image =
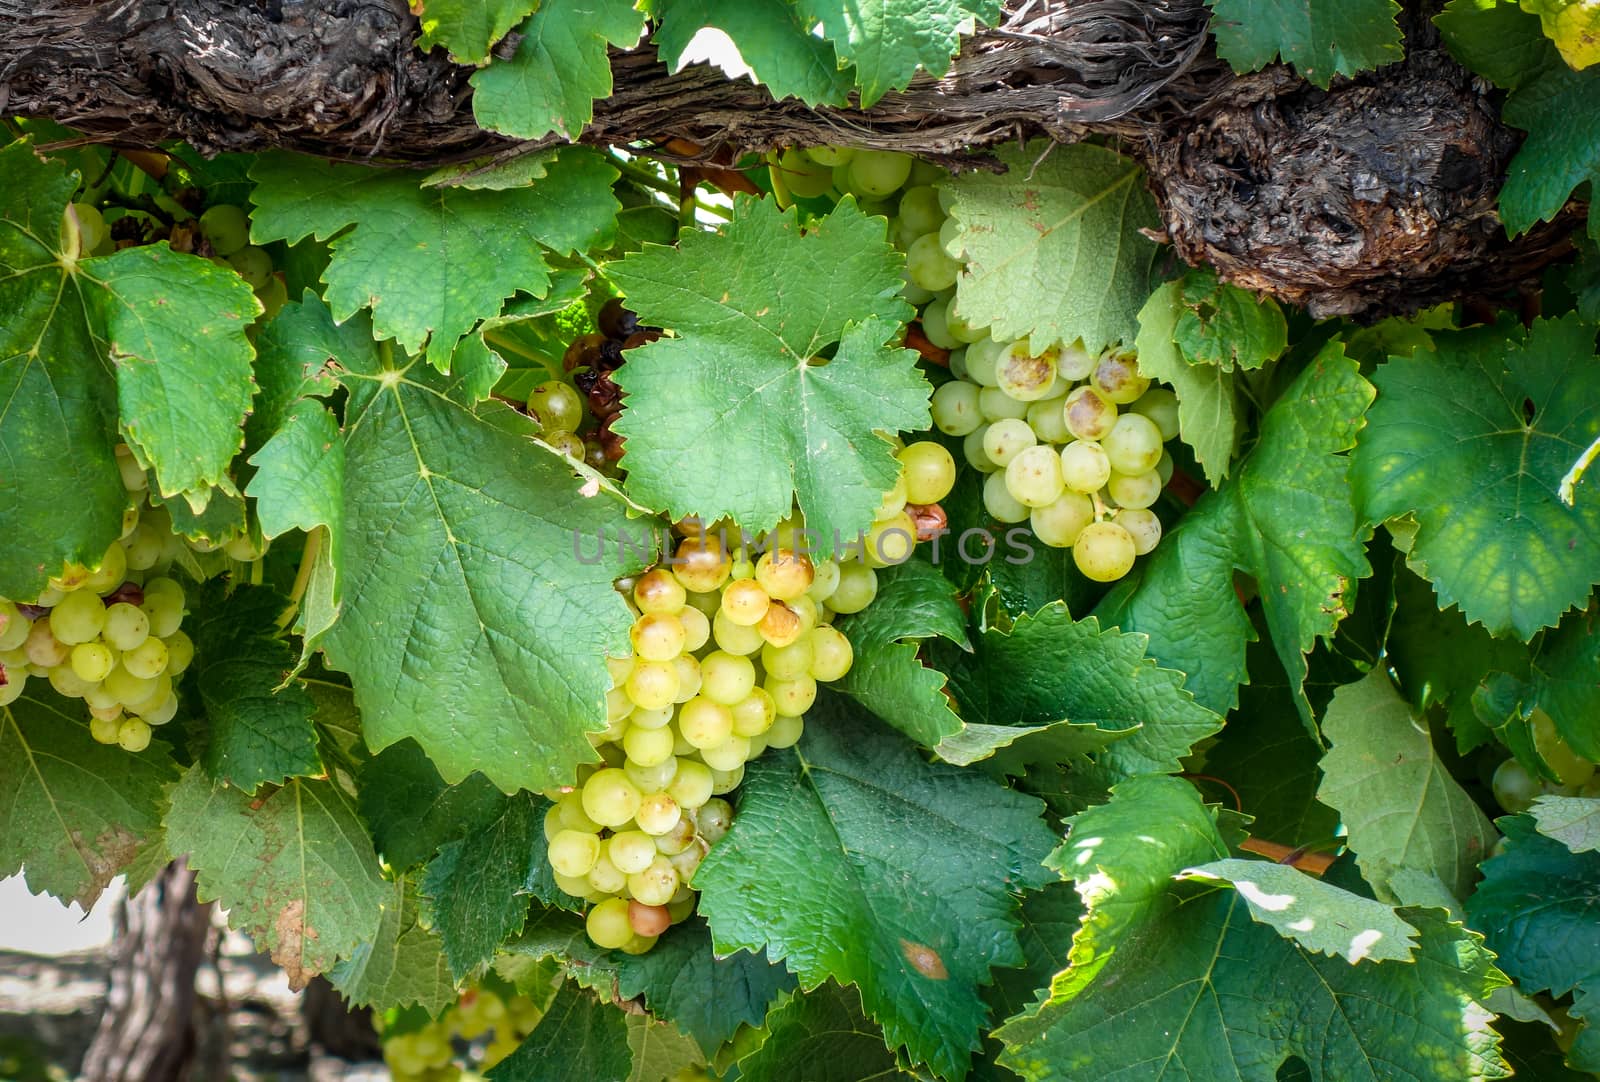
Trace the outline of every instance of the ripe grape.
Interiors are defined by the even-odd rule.
[[[137,718],[127,718],[120,725],[117,735],[117,743],[126,751],[136,753],[141,752],[149,746],[152,735],[151,727],[145,722]]]
[[[530,393],[527,402],[527,408],[530,416],[536,423],[539,433],[549,439],[563,433],[575,433],[583,420],[583,401],[577,390],[571,385],[561,380],[553,379],[537,384]]]
[[[773,601],[757,627],[765,645],[784,646],[791,644],[805,631],[799,614],[785,602]],[[894,522],[884,524],[886,528]]]
[[[0,652],[12,651],[22,646],[31,631],[32,622],[19,611],[13,603],[0,599]]]
[[[106,612],[104,604],[98,596],[88,591],[79,591],[67,595],[50,612],[48,621],[50,632],[58,642],[69,645],[86,643],[98,637],[104,627]]]
[[[654,613],[643,615],[636,620],[631,629],[630,636],[635,654],[646,661],[665,662],[674,659],[683,652],[686,636],[682,623],[673,615]]]
[[[656,568],[638,577],[632,591],[634,600],[641,613],[671,615],[676,614],[685,607],[687,591],[672,573],[663,568]]]
[[[57,639],[52,633],[49,619],[40,619],[33,622],[23,645],[29,663],[47,669],[56,667],[69,662],[71,647]]]
[[[1132,567],[1136,556],[1136,547],[1132,536],[1123,527],[1111,522],[1097,522],[1086,526],[1073,544],[1072,550],[1075,564],[1086,577],[1098,582],[1112,582],[1125,576]]]
[[[680,881],[679,871],[670,857],[658,853],[644,870],[627,876],[627,886],[635,900],[645,905],[665,905],[677,891]],[[684,852],[695,852],[693,848]],[[698,859],[693,864],[698,865]]]
[[[1110,460],[1102,446],[1094,441],[1075,440],[1063,447],[1060,453],[1063,481],[1066,487],[1077,493],[1092,494],[1099,491],[1109,479],[1112,471]]]
[[[727,740],[718,745],[701,749],[701,756],[707,766],[713,770],[714,774],[719,771],[730,771],[741,767],[751,756],[751,741],[747,738],[732,733]]]
[[[772,168],[778,173],[782,183],[792,195],[802,198],[813,198],[821,196],[832,188],[832,170],[797,148],[790,148],[780,155],[778,161]]]
[[[625,685],[626,696],[635,706],[651,709],[668,706],[675,702],[681,683],[677,667],[670,662],[641,661],[636,664]]]
[[[601,841],[595,834],[571,829],[561,829],[550,840],[547,853],[550,864],[556,872],[574,878],[586,876],[593,867],[601,852]]]
[[[894,517],[902,511],[906,502],[906,484],[903,471],[897,474],[894,484],[882,497],[879,508],[874,515],[875,521],[883,521]]]
[[[684,809],[694,809],[704,804],[712,795],[713,779],[710,768],[701,763],[690,760],[680,762],[678,772],[665,791]]]
[[[989,461],[1000,467],[1006,467],[1020,452],[1037,444],[1037,436],[1024,420],[1012,418],[1000,419],[988,426],[983,438],[983,450]]]
[[[721,612],[731,621],[742,626],[753,626],[759,623],[770,605],[772,599],[754,578],[741,578],[727,584],[723,593]]]
[[[582,794],[583,810],[593,821],[603,826],[616,827],[633,818],[641,803],[642,795],[623,770],[609,767],[598,771],[584,783]]]
[[[96,641],[73,646],[70,663],[73,672],[82,680],[90,684],[99,683],[108,675],[115,663],[111,650]]]
[[[149,637],[133,650],[124,651],[121,657],[121,666],[136,677],[153,679],[165,671],[168,661],[168,651],[164,642],[159,638]]]
[[[1025,419],[1041,442],[1056,444],[1065,444],[1075,439],[1066,425],[1063,403],[1060,398],[1051,397],[1032,403],[1025,414]]]
[[[1150,380],[1139,374],[1136,360],[1131,354],[1113,351],[1105,354],[1098,362],[1091,377],[1091,385],[1109,401],[1118,405],[1131,404],[1144,394],[1150,384]]]
[[[912,555],[917,537],[917,531],[915,523],[909,514],[903,510],[891,518],[875,522],[865,535],[863,549],[863,560],[870,567],[881,567],[903,563]],[[835,605],[835,611],[843,611]]]
[[[1163,529],[1159,518],[1151,511],[1147,509],[1132,508],[1122,510],[1117,513],[1115,521],[1130,533],[1134,540],[1136,554],[1142,556],[1154,550],[1162,535]]]
[[[767,747],[781,749],[791,747],[798,742],[803,734],[803,717],[780,715],[765,735]]]
[[[670,926],[671,916],[665,906],[645,904],[635,899],[629,902],[629,923],[636,935],[648,937],[659,936]]]
[[[811,643],[808,638],[802,637],[782,648],[768,645],[761,652],[762,666],[766,674],[781,679],[791,679],[810,672],[814,659]],[[752,691],[754,687],[754,674],[752,669]]]
[[[654,838],[650,835],[638,830],[624,830],[611,836],[606,845],[606,853],[614,866],[626,875],[631,875],[646,869],[658,855]]]
[[[1141,474],[1129,475],[1113,472],[1106,485],[1107,492],[1118,505],[1125,508],[1140,509],[1150,507],[1159,497],[1162,487],[1159,475],[1153,470]]]
[[[810,556],[787,549],[778,549],[764,553],[756,563],[755,574],[756,581],[769,597],[776,601],[791,601],[805,594],[814,580],[814,568]]]
[[[733,719],[733,731],[737,736],[754,737],[764,734],[772,725],[777,716],[776,707],[769,693],[763,688],[758,687],[742,700],[730,708]]]
[[[699,692],[702,682],[702,676],[698,660],[691,655],[681,654],[672,661],[679,679],[679,689],[674,698],[674,703],[683,703]]]
[[[125,651],[137,648],[149,638],[150,618],[139,608],[125,602],[118,602],[107,607],[101,634],[110,646]],[[191,643],[188,647],[188,657],[192,659],[193,649]],[[173,649],[169,646],[169,658]],[[174,638],[183,633],[176,632]],[[186,635],[183,641],[188,642]]]
[[[789,680],[777,680],[769,678],[763,686],[772,698],[777,712],[779,716],[801,716],[814,704],[817,693],[816,681],[808,674]]]
[[[703,679],[702,694],[713,702],[731,707],[749,695],[756,685],[756,674],[754,666],[748,657],[728,653],[724,651],[716,651],[706,656],[701,663]]]
[[[1094,521],[1095,511],[1093,503],[1089,496],[1073,491],[1067,491],[1054,502],[1046,506],[1033,509],[1029,516],[1030,527],[1041,542],[1052,547],[1067,548],[1075,544],[1084,529]]]
[[[1025,418],[1030,404],[1019,400],[998,387],[985,387],[979,391],[979,411],[984,420],[991,422],[1007,418],[1020,419]]]
[[[967,373],[966,378],[982,387],[998,387],[996,371],[999,358],[1010,343],[1003,343],[990,339],[984,339],[972,344],[968,349],[965,358]]]
[[[954,287],[960,271],[960,264],[943,250],[937,234],[929,233],[921,236],[911,243],[907,251],[907,274],[912,283],[936,293]]]
[[[705,613],[693,606],[686,605],[675,614],[684,629],[684,653],[691,653],[700,649],[709,641],[711,634],[711,622]]]
[[[1114,470],[1124,474],[1137,474],[1154,470],[1163,452],[1163,443],[1160,430],[1152,420],[1138,413],[1125,413],[1117,417],[1110,432],[1102,439],[1101,444]]]
[[[1029,508],[1014,497],[1007,487],[1004,473],[993,473],[986,478],[983,489],[983,500],[985,508],[991,516],[1003,523],[1019,523],[1029,518]]]
[[[1056,382],[1059,350],[1051,348],[1035,355],[1026,338],[1009,344],[998,357],[995,368],[997,387],[1015,400],[1031,402],[1046,398]]]
[[[1007,466],[1004,476],[1007,489],[1019,502],[1030,508],[1045,506],[1055,501],[1063,493],[1062,462],[1060,455],[1050,446],[1034,446],[1021,450]]]
[[[628,761],[647,768],[659,765],[674,758],[675,737],[669,727],[650,729],[631,726],[623,734],[621,742]]]
[[[681,809],[675,800],[666,792],[653,792],[645,794],[635,818],[640,830],[652,838],[666,834],[677,826],[682,817]]]
[[[1117,407],[1091,387],[1079,387],[1068,396],[1064,405],[1066,425],[1075,438],[1096,441],[1103,439],[1112,429],[1117,419]]]
[[[870,197],[881,197],[892,193],[905,184],[911,172],[912,157],[898,152],[861,149],[856,151],[847,164],[847,183],[850,190],[860,195]]]
[[[1177,396],[1170,389],[1163,387],[1152,387],[1129,407],[1133,412],[1146,416],[1156,424],[1164,441],[1170,440],[1178,436],[1180,428]]]
[[[609,898],[592,906],[586,918],[585,925],[588,936],[598,946],[608,949],[620,948],[635,935],[629,916],[630,901],[620,898]]]
[[[1058,374],[1065,381],[1077,382],[1089,378],[1099,360],[1098,356],[1090,353],[1085,349],[1081,338],[1063,347],[1057,361]]]
[[[936,503],[945,498],[954,486],[956,478],[956,466],[953,458],[943,446],[931,441],[918,441],[908,445],[896,454],[905,473],[908,503],[923,505]]]
[[[808,638],[812,655],[810,673],[817,681],[831,682],[840,679],[849,671],[853,661],[853,649],[848,638],[831,626],[820,626],[811,632]]]
[[[708,533],[699,537],[688,538],[679,544],[672,565],[672,573],[686,590],[696,593],[709,593],[720,589],[728,580],[732,562],[717,537]]]
[[[931,402],[931,412],[933,423],[942,433],[954,436],[964,436],[975,430],[982,422],[979,406],[979,388],[972,383],[957,379],[943,384],[934,392]]]
[[[746,626],[735,623],[724,612],[719,611],[712,620],[713,639],[719,649],[728,653],[744,656],[757,651],[766,643],[757,626]]]
[[[678,728],[683,738],[696,749],[703,750],[725,742],[733,733],[733,717],[729,707],[699,695],[685,703],[679,711]]]
[[[822,560],[816,564],[813,584],[805,596],[816,604],[827,602],[832,596],[838,585],[840,576],[840,566],[835,559]]]

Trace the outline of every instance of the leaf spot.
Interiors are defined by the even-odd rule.
[[[902,953],[908,962],[922,975],[934,980],[948,980],[949,973],[939,953],[929,946],[901,938],[900,942]]]

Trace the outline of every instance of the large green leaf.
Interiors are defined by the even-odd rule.
[[[725,33],[737,48],[740,58],[777,99],[793,96],[812,106],[821,104],[844,105],[854,80],[848,66],[840,66],[832,43],[808,32],[805,20],[790,0],[668,0],[657,4],[655,43],[664,62],[675,71],[685,64],[685,54],[701,30],[710,26]]]
[[[1167,282],[1154,291],[1138,314],[1139,330],[1135,342],[1140,374],[1169,385],[1178,396],[1180,437],[1191,448],[1208,481],[1219,485],[1229,474],[1242,420],[1235,372],[1218,366],[1190,364],[1176,341],[1177,328],[1183,312],[1178,282]]]
[[[1483,932],[1500,965],[1528,993],[1547,991],[1556,996],[1576,993],[1572,1015],[1587,1021],[1569,1055],[1574,1066],[1591,1071],[1600,1070],[1600,1032],[1593,1023],[1600,1019],[1600,922],[1595,915],[1600,906],[1600,851],[1575,853],[1560,842],[1537,834],[1533,818],[1520,816],[1497,820],[1508,841],[1504,852],[1483,864],[1484,879],[1466,905],[1472,926]]]
[[[535,1029],[512,1054],[487,1073],[488,1082],[592,1082],[627,1079],[633,1061],[624,1014],[608,1004],[601,1004],[595,996],[570,979],[561,986]]]
[[[472,76],[474,116],[480,126],[515,138],[538,139],[554,132],[574,141],[593,117],[593,101],[611,96],[612,83],[608,44],[627,48],[637,43],[646,22],[631,0],[543,0],[532,16],[517,29],[522,37],[512,58],[491,64]]]
[[[0,878],[25,870],[28,888],[89,908],[117,874],[161,849],[161,814],[166,801],[164,790],[178,775],[165,746],[156,742],[138,756],[94,741],[82,719],[82,703],[58,697],[42,679],[33,678],[19,700],[0,708],[0,821]]]
[[[1088,907],[1072,948],[1072,966],[1057,975],[1047,1002],[997,1031],[1007,1049],[1000,1062],[1028,1080],[1180,1079],[1276,1082],[1280,1067],[1297,1055],[1316,1082],[1441,1082],[1508,1077],[1487,1010],[1477,1002],[1501,982],[1482,943],[1433,909],[1401,909],[1394,918],[1417,930],[1414,960],[1350,963],[1308,949],[1251,918],[1239,893],[1174,882],[1172,878],[1207,854],[1224,855],[1225,842],[1191,786],[1174,779],[1148,777],[1119,785],[1110,804],[1079,814],[1055,863],[1074,879]]]
[[[371,829],[377,849],[390,866],[403,870],[429,861],[443,844],[480,830],[502,813],[506,798],[486,777],[475,772],[453,786],[446,783],[421,748],[409,738],[386,748],[363,764],[359,797],[360,811]]]
[[[1246,645],[1255,635],[1233,586],[1236,570],[1253,576],[1273,644],[1307,717],[1310,709],[1299,694],[1308,671],[1305,655],[1319,638],[1327,639],[1350,609],[1355,582],[1370,573],[1348,484],[1349,459],[1341,453],[1352,447],[1374,392],[1336,342],[1321,351],[1264,416],[1257,443],[1229,484],[1203,497],[1131,577],[1111,592],[1097,610],[1103,623],[1150,636],[1149,654],[1162,666],[1188,673],[1187,687],[1201,704],[1222,713],[1236,705],[1238,686],[1246,681]]]
[[[1595,328],[1572,317],[1535,321],[1531,332],[1508,324],[1438,335],[1435,354],[1392,359],[1373,375],[1379,392],[1355,457],[1354,479],[1363,513],[1372,523],[1411,513],[1418,526],[1410,558],[1436,588],[1441,606],[1459,605],[1465,616],[1498,636],[1514,632],[1526,640],[1586,597],[1600,577],[1600,492],[1581,485],[1571,508],[1560,501],[1556,487],[1572,462],[1600,432],[1600,365],[1595,362]]]
[[[1256,369],[1278,358],[1288,346],[1288,323],[1277,301],[1220,281],[1215,271],[1208,268],[1192,270],[1178,281],[1178,293],[1183,310],[1175,329],[1175,342],[1191,365],[1213,365],[1225,370]]]
[[[937,747],[941,742],[964,728],[945,695],[946,675],[921,663],[918,640],[938,636],[966,649],[966,619],[951,584],[939,570],[923,560],[914,559],[878,572],[879,589],[871,604],[860,613],[838,619],[835,626],[849,637],[855,659],[851,669],[836,687],[925,747]]]
[[[1537,222],[1553,219],[1581,185],[1600,182],[1600,159],[1593,148],[1600,145],[1600,67],[1579,72],[1556,60],[1538,70],[1538,75],[1518,86],[1508,98],[1501,114],[1505,123],[1526,130],[1529,134],[1508,167],[1506,180],[1500,192],[1500,214],[1508,232],[1514,235],[1530,230]],[[1592,218],[1589,225],[1591,235],[1600,236],[1600,227]]]
[[[624,650],[631,615],[610,581],[636,568],[575,558],[580,539],[631,531],[620,500],[575,476],[568,459],[534,442],[528,420],[498,405],[469,406],[493,384],[501,367],[473,339],[455,356],[456,377],[448,381],[420,363],[344,373],[352,392],[347,414],[342,502],[347,534],[341,619],[324,641],[331,664],[351,674],[369,745],[377,751],[409,735],[420,744],[449,783],[478,770],[506,791],[569,784],[578,764],[596,759],[586,733],[603,728],[604,655]]]
[[[412,9],[418,15],[421,32],[415,44],[424,51],[441,44],[456,63],[478,65],[488,61],[490,48],[539,6],[538,0],[420,0]]]
[[[1071,754],[1099,751],[1098,759],[1119,775],[1174,772],[1194,744],[1222,727],[1222,717],[1197,703],[1183,688],[1183,674],[1161,668],[1145,655],[1145,639],[1102,626],[1093,616],[1075,622],[1063,603],[1056,602],[1033,614],[1022,614],[1008,631],[992,627],[979,636],[970,655],[941,647],[934,651],[935,662],[949,671],[951,690],[967,723],[1036,728],[1037,734],[1024,737],[1009,748],[1006,755],[1013,761],[1058,761]]]
[[[887,1040],[947,1078],[964,1076],[987,1011],[976,990],[990,980],[991,966],[1020,964],[1013,893],[1046,880],[1039,862],[1051,843],[1037,801],[958,768],[926,762],[906,739],[827,694],[807,717],[806,735],[795,749],[766,755],[748,766],[733,828],[703,862],[693,881],[719,950],[765,948],[813,988],[829,977],[859,987],[868,1013],[883,1025]],[[908,829],[919,838],[916,845],[903,844]]]
[[[1600,680],[1595,679],[1600,666],[1600,604],[1592,601],[1585,611],[1569,613],[1555,630],[1546,632],[1539,649],[1532,658],[1530,699],[1550,716],[1557,730],[1577,754],[1592,760],[1600,760]]]
[[[421,187],[417,175],[405,171],[326,162],[283,154],[263,156],[250,172],[256,183],[251,235],[259,242],[283,240],[293,244],[308,236],[331,241],[332,259],[325,272],[326,297],[335,317],[342,322],[362,308],[371,308],[375,331],[415,353],[423,350],[432,365],[444,369],[458,341],[480,320],[497,315],[517,290],[542,295],[551,284],[545,249],[562,253],[607,243],[619,205],[609,190],[617,171],[597,153],[574,147],[564,152],[545,177],[531,186],[503,191]]]
[[[855,65],[861,91],[860,103],[863,108],[873,106],[887,91],[905,88],[920,68],[936,76],[943,75],[960,46],[960,36],[973,32],[975,21],[995,23],[1002,9],[998,0],[825,0],[799,0],[800,11],[820,25],[823,36],[832,43],[842,62]]]
[[[172,793],[172,805],[166,821],[169,847],[174,854],[186,855],[197,876],[197,893],[202,901],[219,901],[228,911],[229,926],[248,932],[256,946],[268,950],[295,990],[377,936],[389,893],[365,828],[358,819],[352,798],[335,782],[293,778],[283,788],[255,797],[227,785],[214,785],[203,768],[196,766],[187,771]]]
[[[1547,795],[1535,799],[1530,811],[1540,833],[1560,842],[1574,853],[1600,851],[1600,798]]]
[[[1293,65],[1301,76],[1326,89],[1335,75],[1349,76],[1402,59],[1402,34],[1395,17],[1401,8],[1394,0],[1309,0],[1299,3],[1283,3],[1278,0],[1207,0],[1215,13],[1212,23],[1218,53],[1238,72],[1259,70],[1279,57]]]
[[[382,919],[372,940],[359,945],[348,959],[338,963],[329,974],[330,981],[348,1003],[380,1011],[416,1004],[433,1016],[455,1001],[457,995],[439,936],[419,922],[419,905],[413,882],[404,875],[389,886],[389,895],[383,904]]]
[[[727,516],[747,530],[764,530],[789,513],[796,496],[822,556],[852,542],[868,527],[897,471],[890,447],[875,432],[926,428],[929,387],[914,365],[915,353],[883,345],[912,312],[898,296],[900,258],[886,241],[884,222],[861,213],[850,199],[802,233],[796,211],[781,212],[773,201],[740,198],[721,233],[687,233],[677,249],[650,247],[607,269],[642,320],[671,328],[675,335],[635,349],[615,377],[630,397],[615,431],[625,436],[629,496],[679,517],[692,514],[710,522]],[[818,354],[837,343],[837,352],[827,361]]]
[[[1403,900],[1390,881],[1402,870],[1436,876],[1457,899],[1466,896],[1477,874],[1477,866],[1496,841],[1493,827],[1434,752],[1428,731],[1413,720],[1409,708],[1380,667],[1359,682],[1337,690],[1323,720],[1322,731],[1332,747],[1322,761],[1323,780],[1317,799],[1340,812],[1363,875],[1381,899]]]
[[[1517,0],[1448,0],[1442,12],[1433,18],[1449,51],[1459,63],[1504,88],[1513,88],[1526,79],[1539,73],[1551,61],[1552,48],[1542,32],[1537,18],[1523,11]]]
[[[440,937],[453,976],[460,980],[491,960],[499,943],[521,930],[529,912],[533,880],[545,861],[543,822],[549,803],[535,794],[522,793],[503,799],[497,816],[482,823],[465,838],[444,844],[426,869],[420,885],[421,893],[429,900],[432,923]]]
[[[792,996],[771,1013],[766,1021],[767,1036],[757,1049],[739,1061],[739,1078],[748,1082],[791,1082],[802,1077],[809,1082],[876,1082],[881,1079],[906,1077],[898,1070],[895,1054],[885,1047],[882,1031],[864,1015],[858,991],[840,986],[830,981],[809,992]]]
[[[289,777],[321,774],[324,770],[316,749],[312,700],[297,681],[284,682],[294,666],[295,652],[288,643],[272,634],[274,620],[283,607],[283,598],[269,588],[244,586],[226,596],[218,584],[206,588],[190,631],[195,644],[195,681],[208,722],[208,741],[201,759],[212,778],[253,794],[262,784],[279,784]]]
[[[955,309],[973,326],[986,327],[997,341],[1028,337],[1034,350],[1079,339],[1091,353],[1118,342],[1132,343],[1156,248],[1139,230],[1160,227],[1154,203],[1145,187],[1142,170],[1131,160],[1107,148],[1084,143],[1052,147],[1035,143],[1003,147],[998,153],[1008,172],[973,171],[948,182],[955,199],[951,211],[959,226],[958,241],[967,261],[957,286]]]

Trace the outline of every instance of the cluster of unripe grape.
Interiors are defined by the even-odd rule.
[[[472,1082],[512,1053],[541,1020],[544,1011],[533,999],[509,992],[504,996],[489,988],[477,987],[464,990],[457,1002],[429,1024],[405,1032],[383,1035],[383,1055],[394,1082]]]
[[[1508,814],[1519,814],[1527,810],[1540,795],[1600,797],[1600,774],[1595,763],[1575,753],[1557,730],[1554,721],[1544,710],[1536,708],[1528,721],[1535,750],[1557,777],[1554,781],[1536,777],[1514,758],[1508,758],[1497,767],[1490,782],[1497,802]]]
[[[563,355],[563,367],[573,382],[553,378],[536,386],[527,399],[527,409],[545,442],[575,459],[600,470],[618,461],[623,455],[623,439],[612,428],[623,408],[620,389],[611,376],[625,361],[624,351],[658,338],[660,329],[641,326],[636,315],[617,298],[611,298],[602,305],[596,316],[597,331],[577,337]],[[586,419],[585,404],[593,424]]]
[[[613,685],[606,698],[608,729],[593,737],[603,762],[580,770],[576,786],[546,793],[555,802],[546,819],[547,856],[561,890],[592,903],[585,918],[589,937],[601,947],[641,953],[694,909],[693,875],[703,858],[731,826],[732,808],[722,797],[740,785],[746,763],[770,747],[791,747],[800,737],[819,682],[837,681],[849,670],[854,655],[847,637],[828,623],[832,613],[863,609],[876,591],[876,575],[862,563],[813,562],[802,551],[781,547],[785,534],[775,530],[758,558],[717,531],[689,523],[678,526],[682,537],[666,564],[621,584],[636,615],[628,655],[606,659]]]
[[[271,319],[289,299],[283,275],[276,273],[271,255],[266,249],[249,243],[249,219],[245,209],[233,204],[217,204],[202,212],[197,221],[200,236],[209,248],[214,262],[232,268],[251,286],[264,308],[263,319]]]
[[[107,549],[97,566],[67,565],[32,602],[0,601],[0,706],[17,700],[32,679],[44,679],[62,696],[86,701],[90,714],[90,731],[95,740],[139,753],[149,745],[153,728],[171,721],[179,707],[175,683],[193,659],[194,645],[181,629],[186,603],[184,588],[167,573],[184,546],[162,510],[136,506],[125,515],[123,536]],[[143,491],[145,476],[124,446],[117,455],[130,491]]]

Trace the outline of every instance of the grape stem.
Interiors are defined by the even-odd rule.
[[[1559,496],[1563,503],[1572,507],[1575,497],[1575,489],[1587,470],[1600,455],[1600,437],[1597,437],[1579,457],[1559,484]]]
[[[297,574],[289,595],[289,603],[275,624],[279,630],[286,629],[295,618],[310,581],[313,570],[319,557],[327,527],[318,527],[308,532]]]

